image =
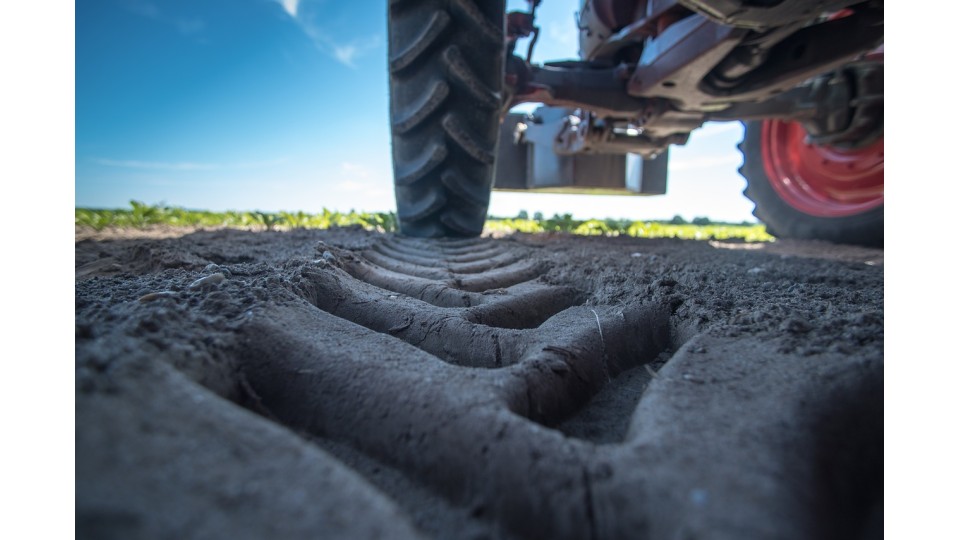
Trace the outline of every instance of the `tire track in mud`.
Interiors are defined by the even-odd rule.
[[[243,392],[220,394],[292,430],[368,479],[430,538],[845,538],[860,534],[863,516],[875,511],[876,478],[882,479],[882,362],[851,362],[836,356],[797,357],[781,352],[774,341],[690,333],[671,295],[634,296],[618,305],[599,305],[588,281],[550,268],[564,263],[520,242],[501,240],[422,240],[380,235],[372,242],[341,249],[323,244],[318,260],[290,260],[279,274],[250,269],[204,292],[187,287],[197,276],[185,271],[171,293],[147,304],[128,306],[172,321],[178,307],[200,303],[202,322],[220,309],[229,309],[231,325],[215,350],[230,358],[223,373],[237,373]],[[455,517],[432,525],[429,511]],[[663,365],[652,376],[644,366]],[[207,385],[202,372],[192,379]]]
[[[449,363],[461,366],[494,369],[518,365],[514,372],[527,372],[535,365],[554,375],[539,377],[550,382],[536,385],[555,405],[548,410],[536,398],[526,407],[533,419],[551,424],[582,405],[582,396],[590,396],[620,372],[652,360],[670,345],[669,312],[657,306],[614,307],[610,306],[582,307],[586,294],[572,287],[542,284],[536,280],[546,269],[545,263],[531,258],[530,248],[472,240],[443,241],[388,239],[362,252],[359,257],[348,254],[342,256],[344,272],[303,270],[301,285],[307,299],[323,311],[399,339]],[[462,261],[474,246],[482,250],[484,260]],[[464,291],[463,283],[488,283],[484,292]],[[370,255],[393,251],[388,260],[374,256],[382,264],[372,265]],[[411,287],[408,273],[397,272],[401,268],[423,281]],[[438,296],[431,285],[443,287],[446,294]],[[435,248],[433,260],[425,257]],[[404,247],[403,251],[392,249],[396,244]],[[554,393],[572,398],[554,398]],[[463,302],[464,307],[448,305]]]
[[[552,428],[581,410],[622,372],[635,377],[639,366],[667,357],[672,349],[671,308],[654,303],[619,306],[586,306],[584,290],[538,282],[547,265],[522,245],[486,240],[419,240],[390,237],[358,253],[340,252],[317,268],[302,268],[297,289],[309,303],[269,318],[285,321],[284,328],[262,321],[251,327],[247,358],[240,361],[265,404],[283,422],[323,438],[343,442],[392,467],[501,530],[498,534],[527,538],[663,538],[682,532],[719,538],[769,537],[803,538],[820,535],[822,522],[810,519],[811,510],[795,503],[796,482],[815,494],[810,467],[783,460],[784,440],[814,452],[813,443],[789,434],[797,422],[782,412],[730,427],[723,417],[732,404],[699,411],[689,410],[699,397],[649,410],[640,402],[623,439],[599,445]],[[700,387],[711,375],[692,376],[680,367],[703,359],[684,350],[650,384],[646,395],[661,396],[669,386]],[[765,492],[763,502],[735,509],[715,501],[736,497],[746,482],[768,482],[771,475],[791,480]],[[730,433],[716,433],[715,466],[705,465],[697,431],[685,432],[678,420],[697,413],[700,433],[725,424]],[[746,474],[738,457],[745,448],[766,466]],[[780,396],[775,393],[755,397],[773,411]],[[765,384],[763,374],[751,381],[739,380],[733,386]],[[766,433],[765,439],[750,436],[755,430]]]
[[[593,445],[545,428],[571,415],[620,372],[656,358],[669,344],[669,311],[659,306],[582,306],[586,294],[573,288],[537,282],[547,266],[531,256],[531,249],[509,243],[478,240],[434,241],[390,238],[359,253],[338,252],[335,263],[301,270],[299,290],[317,312],[299,306],[295,315],[287,313],[272,318],[288,321],[298,319],[316,331],[260,327],[248,350],[257,361],[249,378],[270,411],[290,425],[333,440],[345,437],[360,450],[405,471],[437,491],[523,537],[592,538],[588,464]],[[324,357],[330,348],[302,336],[346,333],[347,320],[375,333],[363,338],[377,353],[354,355],[345,363],[325,363],[325,380],[340,379],[338,383],[322,389],[295,386],[296,373],[313,372],[317,366],[290,365],[290,358]],[[336,411],[305,412],[303,403],[358,384],[371,385],[363,401],[375,404],[383,416],[371,424],[336,405],[353,401],[346,395],[324,401]],[[407,427],[383,441],[386,425]],[[265,380],[276,381],[283,389],[256,387]],[[268,374],[261,370],[284,365],[280,373]],[[388,350],[396,351],[395,358],[382,358]],[[357,378],[353,368],[368,374]]]

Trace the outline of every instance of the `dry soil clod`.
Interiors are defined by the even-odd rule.
[[[139,302],[144,303],[149,302],[163,298],[173,297],[175,293],[172,291],[161,291],[157,292],[149,293],[142,296],[138,299]]]
[[[196,280],[187,287],[192,290],[201,289],[205,287],[215,285],[221,283],[226,279],[224,273],[219,273],[212,274]]]

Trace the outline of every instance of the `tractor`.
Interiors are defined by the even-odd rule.
[[[535,14],[542,0],[528,0],[528,10],[506,13],[503,0],[391,0],[388,6],[390,110],[396,203],[401,234],[416,237],[478,236],[483,231],[492,189],[582,193],[665,194],[670,145],[683,145],[704,122],[733,121],[744,122],[742,174],[748,183],[744,194],[755,203],[754,214],[774,236],[876,246],[883,246],[883,1],[817,0],[583,0],[576,18],[580,59],[533,64],[532,54],[540,33]],[[542,104],[530,113],[510,112],[522,103]]]

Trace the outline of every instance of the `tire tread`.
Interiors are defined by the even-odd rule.
[[[449,0],[409,0],[405,2],[391,2],[389,7],[391,116],[396,201],[401,234],[415,236],[478,236],[482,231],[489,203],[499,128],[500,89],[503,83],[503,1]]]

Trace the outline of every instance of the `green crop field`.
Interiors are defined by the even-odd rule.
[[[396,215],[392,213],[340,212],[325,210],[315,214],[300,212],[242,212],[238,211],[214,212],[159,205],[149,205],[132,200],[130,209],[75,209],[75,226],[86,229],[131,228],[141,229],[156,226],[204,228],[241,228],[253,230],[287,230],[297,228],[321,229],[356,226],[381,232],[394,232],[398,229]],[[715,239],[740,239],[751,242],[773,240],[762,224],[744,223],[740,224],[712,223],[705,218],[696,218],[693,223],[686,223],[678,217],[668,222],[608,219],[577,220],[567,214],[544,218],[538,215],[533,219],[525,217],[509,218],[489,217],[484,230],[490,233],[545,233],[556,232],[592,236],[624,236],[650,238]]]

